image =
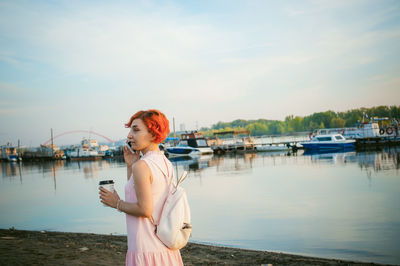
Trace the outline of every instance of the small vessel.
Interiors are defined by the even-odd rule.
[[[8,161],[15,162],[19,160],[19,157],[16,155],[9,155],[8,157]]]
[[[17,148],[16,146],[12,146],[11,143],[7,143],[7,145],[0,146],[0,159],[8,161],[13,162],[20,160],[20,158],[17,152]]]
[[[103,153],[99,153],[98,148],[99,150],[99,146],[97,141],[92,139],[88,139],[84,138],[81,142],[80,146],[76,147],[67,153],[68,158],[72,160],[79,160],[81,159],[86,160],[90,160],[99,159],[103,158],[105,154]]]
[[[306,149],[319,150],[323,150],[332,149],[330,150],[339,149],[351,149],[355,148],[355,140],[347,140],[340,134],[326,134],[324,135],[318,135],[312,138],[311,141],[303,142],[300,144]]]
[[[193,156],[205,154],[212,154],[213,150],[209,147],[206,140],[202,134],[197,132],[186,133],[181,135],[181,138],[177,146],[165,147],[165,151],[166,151],[169,157],[180,156]]]

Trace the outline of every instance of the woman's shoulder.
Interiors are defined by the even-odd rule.
[[[141,160],[145,160],[143,161],[154,163],[160,165],[164,165],[164,161],[169,162],[169,160],[167,159],[162,151],[152,151],[148,152],[141,157]]]
[[[161,150],[156,152],[149,152],[144,155],[140,160],[146,162],[149,168],[152,169],[156,169],[160,170],[163,174],[168,175],[170,174],[171,170],[173,170],[173,166],[172,164],[164,154]]]
[[[139,160],[134,164],[133,169],[133,174],[136,175],[144,174],[151,171],[147,163],[143,160]]]

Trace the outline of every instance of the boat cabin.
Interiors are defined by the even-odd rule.
[[[189,132],[191,133],[187,133],[181,134],[181,139],[179,143],[180,146],[188,146],[196,148],[207,147],[209,147],[206,140],[202,134],[198,132]]]
[[[311,140],[314,141],[319,141],[317,142],[326,141],[342,141],[346,139],[341,135],[339,134],[335,134],[333,135],[318,135]]]
[[[8,144],[0,147],[0,159],[5,160],[13,160],[18,157],[17,151],[17,147],[13,146],[12,146],[9,144]]]

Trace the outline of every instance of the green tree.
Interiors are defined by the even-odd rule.
[[[284,121],[262,119],[254,120],[248,120],[238,119],[231,122],[219,122],[211,126],[210,130],[202,127],[202,131],[211,136],[213,130],[217,130],[221,131],[246,129],[250,131],[252,135],[277,134],[281,134],[286,132],[305,131],[311,131],[318,128],[352,127],[356,123],[362,120],[364,112],[370,117],[379,116],[379,117],[400,118],[400,106],[377,106],[370,108],[364,108],[364,107],[336,113],[333,111],[320,112],[314,113],[308,116],[302,117],[291,115],[285,117]]]
[[[276,135],[277,134],[281,134],[285,132],[284,125],[283,125],[284,123],[280,121],[274,121],[270,123],[269,128],[269,133],[272,134]]]
[[[296,117],[290,120],[289,123],[288,128],[290,128],[292,132],[293,131],[297,132],[305,130],[304,129],[304,127],[303,118],[296,116]]]
[[[345,127],[345,125],[346,121],[343,119],[339,117],[335,118],[332,118],[330,124],[331,127],[334,128],[341,128]]]
[[[265,135],[269,133],[269,129],[267,125],[259,122],[254,122],[252,123],[247,125],[246,128],[246,129],[250,131],[251,135],[256,135],[260,136],[261,135]]]

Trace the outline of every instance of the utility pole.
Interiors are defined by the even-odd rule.
[[[173,124],[174,138],[174,146],[176,146],[176,138],[175,123],[175,119],[173,116]]]

